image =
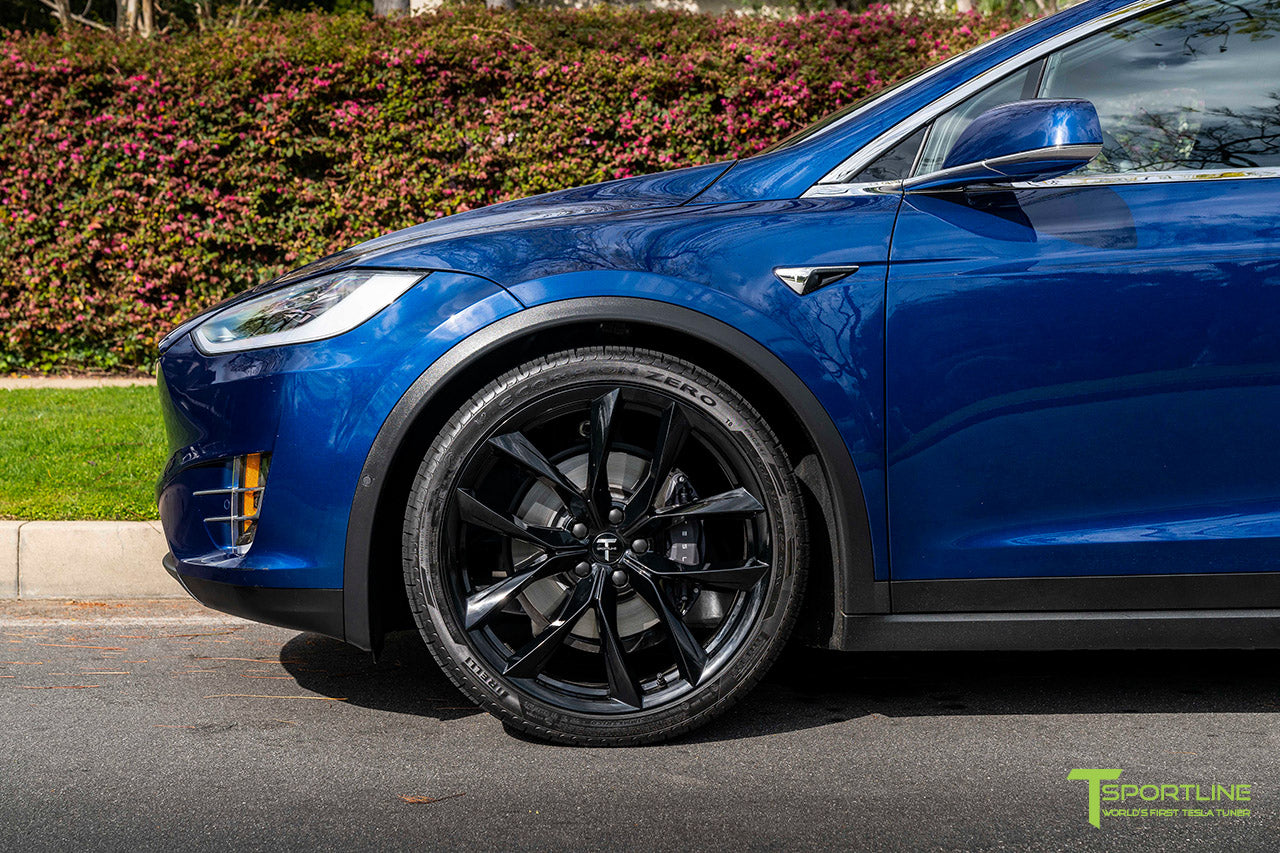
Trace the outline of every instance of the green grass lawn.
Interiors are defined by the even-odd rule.
[[[140,520],[157,518],[154,487],[166,458],[164,434],[155,387],[107,387],[88,389],[40,389],[0,390],[0,518],[28,520],[47,519],[107,519]]]

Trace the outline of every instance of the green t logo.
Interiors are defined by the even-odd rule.
[[[1101,782],[1117,780],[1123,771],[1119,769],[1072,769],[1068,775],[1068,780],[1086,780],[1088,784],[1088,806],[1089,822],[1096,828],[1100,828],[1100,815]]]

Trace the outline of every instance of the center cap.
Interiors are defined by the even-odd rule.
[[[621,560],[625,549],[622,539],[617,535],[610,533],[602,533],[595,537],[590,546],[593,557],[599,562],[610,564],[615,564]]]

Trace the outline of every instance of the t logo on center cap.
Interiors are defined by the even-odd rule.
[[[598,536],[593,540],[591,547],[592,553],[596,560],[609,564],[614,564],[622,558],[623,550],[621,540],[615,535],[606,533]]]

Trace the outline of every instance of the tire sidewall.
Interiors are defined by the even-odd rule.
[[[500,377],[464,405],[433,443],[419,470],[406,520],[405,581],[415,619],[434,655],[465,692],[513,725],[542,736],[615,742],[629,738],[657,739],[664,731],[688,729],[752,686],[780,651],[798,610],[804,582],[804,519],[793,475],[776,436],[740,395],[700,368],[658,353],[597,349],[547,356]],[[512,414],[571,384],[636,387],[673,396],[716,422],[727,433],[763,488],[761,498],[771,520],[771,570],[765,595],[744,640],[724,666],[686,696],[658,708],[620,714],[594,715],[564,710],[531,696],[497,673],[470,644],[466,631],[448,603],[450,583],[445,574],[456,561],[439,551],[451,495],[474,451]]]

